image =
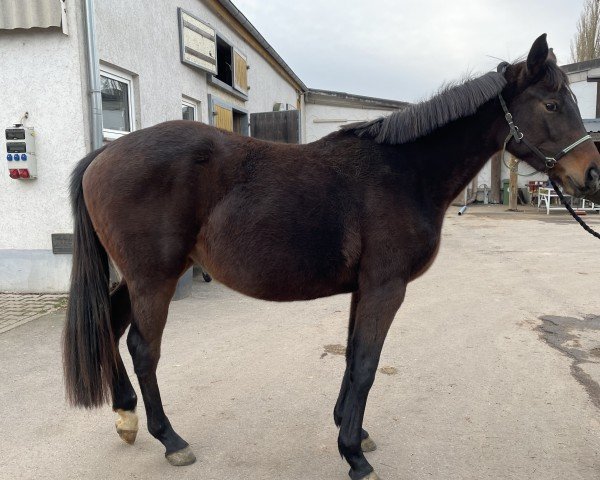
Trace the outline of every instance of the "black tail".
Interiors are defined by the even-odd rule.
[[[71,176],[70,194],[74,218],[74,245],[70,292],[63,338],[63,359],[67,397],[71,404],[88,408],[97,407],[108,401],[113,374],[116,363],[116,352],[110,318],[109,278],[108,257],[96,234],[83,198],[82,179],[87,168],[104,147],[86,156],[78,163]]]

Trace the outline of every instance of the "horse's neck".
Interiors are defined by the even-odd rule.
[[[438,203],[447,207],[460,193],[480,170],[494,153],[499,150],[497,129],[503,124],[499,121],[502,117],[499,103],[496,108],[496,102],[489,102],[480,109],[475,115],[456,121],[432,135],[432,142],[428,143],[430,150],[426,174],[433,182],[434,194]]]

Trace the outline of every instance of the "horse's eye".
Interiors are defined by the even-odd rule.
[[[551,112],[556,112],[558,109],[558,104],[549,102],[545,104],[546,109]]]

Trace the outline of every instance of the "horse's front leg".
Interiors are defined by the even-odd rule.
[[[360,297],[358,292],[354,292],[351,298],[351,302],[349,319],[346,354],[346,366],[340,391],[334,410],[334,421],[338,429],[341,425],[343,412],[350,383],[349,379],[350,375],[351,344],[355,321],[358,302]],[[361,429],[361,448],[363,452],[371,452],[376,450],[376,444],[371,438],[366,430]]]
[[[361,446],[363,432],[362,425],[368,394],[374,380],[385,338],[396,313],[403,300],[407,283],[399,278],[383,283],[365,282],[360,286],[352,335],[349,341],[348,373],[345,397],[342,401],[341,423],[338,442],[340,452],[352,467],[349,473],[352,480],[374,480],[378,478],[373,469],[364,456]]]

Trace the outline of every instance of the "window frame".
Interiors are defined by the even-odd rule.
[[[216,126],[215,117],[215,106],[217,105],[221,107],[232,111],[232,115],[235,113],[239,115],[245,116],[246,121],[241,124],[241,132],[235,132],[235,117],[233,121],[234,128],[233,132],[245,136],[250,136],[250,131],[249,127],[250,115],[247,110],[213,95],[209,93],[208,99],[209,125]]]
[[[233,69],[231,73],[232,75],[232,86],[226,83],[217,78],[217,74],[207,73],[207,80],[209,84],[222,90],[244,102],[247,102],[249,98],[248,93],[250,89],[249,86],[246,94],[234,86],[235,84],[235,77],[234,56],[236,52],[246,61],[246,65],[248,65],[248,56],[234,45],[226,36],[215,30],[216,36],[215,44],[217,45],[218,40],[226,44],[231,49],[231,62]],[[218,67],[219,58],[218,53],[216,57],[217,67]]]
[[[104,140],[114,140],[130,133],[136,130],[135,111],[135,103],[133,87],[133,78],[132,76],[114,68],[109,67],[105,65],[100,65],[100,75],[126,84],[128,91],[128,103],[130,130],[126,131],[104,128],[104,115],[103,118],[103,124],[102,128]]]
[[[183,96],[181,100],[182,107],[185,106],[190,107],[194,109],[194,116],[193,121],[196,121],[201,122],[201,120],[200,102],[191,99],[187,97]]]

